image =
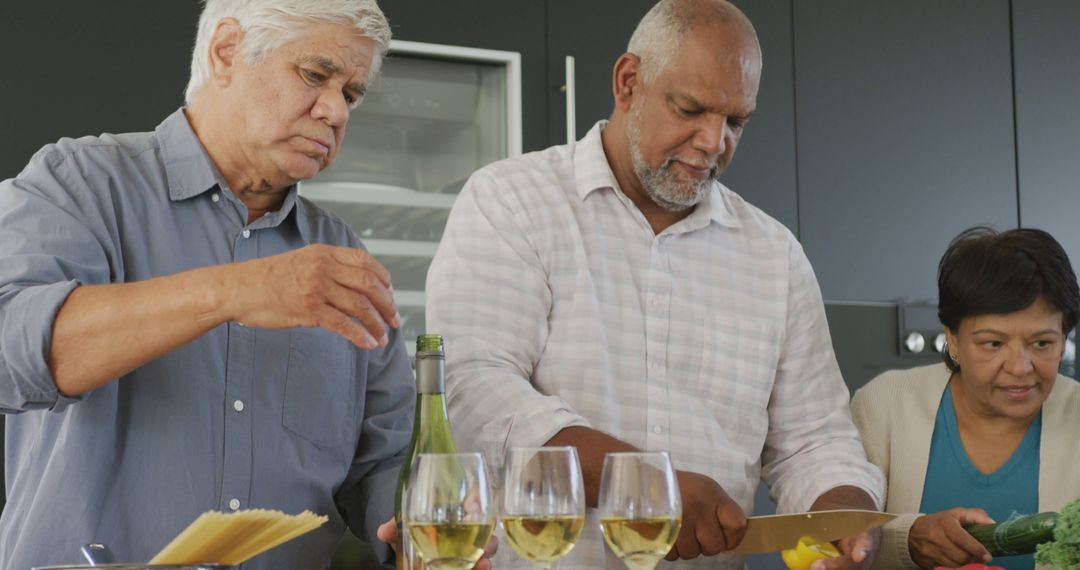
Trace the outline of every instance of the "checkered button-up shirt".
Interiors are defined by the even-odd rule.
[[[472,175],[456,203],[428,278],[428,328],[446,336],[449,414],[460,448],[483,451],[496,471],[508,447],[541,445],[565,427],[579,425],[601,430],[642,449],[669,451],[675,467],[712,476],[748,514],[760,479],[766,481],[781,512],[807,510],[819,495],[842,484],[863,488],[880,504],[884,479],[866,459],[848,411],[848,393],[834,357],[818,284],[800,245],[786,228],[718,183],[690,215],[656,235],[643,215],[620,189],[604,155],[598,123],[581,141],[494,163]],[[591,508],[589,525],[561,568],[621,567],[605,551]],[[742,567],[739,557],[718,557],[681,564],[714,568]],[[500,567],[529,567],[504,547]]]

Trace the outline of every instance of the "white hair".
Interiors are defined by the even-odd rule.
[[[190,79],[185,92],[185,99],[188,105],[192,104],[195,95],[211,74],[208,58],[211,39],[218,24],[224,18],[236,18],[244,34],[239,54],[250,65],[256,65],[277,48],[303,33],[305,24],[322,23],[353,25],[365,36],[373,40],[377,47],[371,65],[368,82],[378,74],[384,56],[389,47],[391,32],[388,21],[374,0],[205,0],[205,7],[201,14],[192,58]]]
[[[658,73],[668,65],[680,48],[683,40],[692,27],[717,22],[729,23],[737,22],[754,36],[756,44],[756,34],[751,23],[739,9],[725,0],[660,0],[643,17],[629,40],[627,52],[637,55],[641,61],[640,70],[643,81],[648,82],[655,78]]]
[[[685,34],[689,27],[689,23],[676,8],[676,0],[662,0],[653,6],[642,18],[629,40],[627,52],[637,55],[641,62],[641,75],[645,82],[651,81],[661,69],[665,68],[678,50]]]

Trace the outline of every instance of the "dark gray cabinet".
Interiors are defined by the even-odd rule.
[[[1003,0],[875,2],[839,1],[794,3],[795,83],[800,237],[815,268],[826,299],[870,301],[917,300],[936,302],[936,264],[950,239],[966,227],[980,223],[1008,229],[1018,224],[1013,121],[1009,1]]]
[[[1015,74],[1017,152],[1021,226],[1041,228],[1053,234],[1064,246],[1076,268],[1080,259],[1080,117],[1080,106],[1077,102],[1080,87],[1080,3],[1070,0],[1025,0],[1012,3]]]
[[[0,2],[0,18],[5,30],[0,36],[0,110],[0,179],[16,176],[39,148],[62,137],[76,137],[111,132],[149,131],[183,103],[183,92],[189,76],[191,52],[201,3],[195,0],[148,2],[144,0],[111,0],[107,2]]]
[[[580,138],[599,120],[609,118],[613,108],[613,67],[618,57],[625,52],[631,35],[641,18],[655,2],[651,0],[590,0],[586,2],[575,0],[547,0],[548,58],[547,73],[549,100],[549,113],[548,138],[552,145],[567,142],[566,125],[567,101],[563,88],[565,84],[565,56],[574,56],[575,66],[576,138]]]
[[[764,66],[755,114],[748,124],[729,168],[721,177],[722,182],[745,199],[781,222],[797,235],[799,234],[796,157],[795,118],[794,62],[792,46],[792,0],[734,0],[735,4],[747,14],[757,31],[763,54]]]

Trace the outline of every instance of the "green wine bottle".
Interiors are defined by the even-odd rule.
[[[446,411],[444,370],[445,356],[442,336],[433,334],[424,334],[417,337],[416,368],[417,394],[414,425],[408,452],[401,469],[396,498],[396,514],[398,545],[397,570],[417,570],[425,567],[413,548],[402,525],[402,508],[411,469],[417,455],[421,453],[457,453]]]

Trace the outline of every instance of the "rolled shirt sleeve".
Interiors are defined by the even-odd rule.
[[[548,340],[548,319],[553,297],[535,248],[527,241],[529,220],[522,205],[506,192],[500,192],[496,181],[481,171],[470,178],[452,209],[451,218],[427,278],[427,323],[430,330],[446,335],[448,409],[457,442],[461,448],[484,453],[489,464],[498,468],[508,447],[542,445],[566,426],[588,426],[586,419],[559,397],[540,393],[529,380]]]
[[[81,184],[71,171],[75,167],[46,146],[17,178],[0,182],[0,281],[0,410],[8,414],[37,409],[60,410],[79,399],[65,396],[57,390],[47,362],[55,316],[71,292],[81,284],[109,282],[109,257],[95,231],[88,226],[95,217],[71,196],[80,196]]]
[[[762,456],[762,477],[769,486],[780,512],[800,512],[808,510],[816,499],[829,490],[841,486],[853,486],[864,490],[880,508],[883,503],[884,476],[878,468],[868,461],[849,411],[849,393],[843,380],[833,352],[819,287],[801,246],[792,240],[790,251],[790,270],[788,319],[769,407],[769,428]]]

